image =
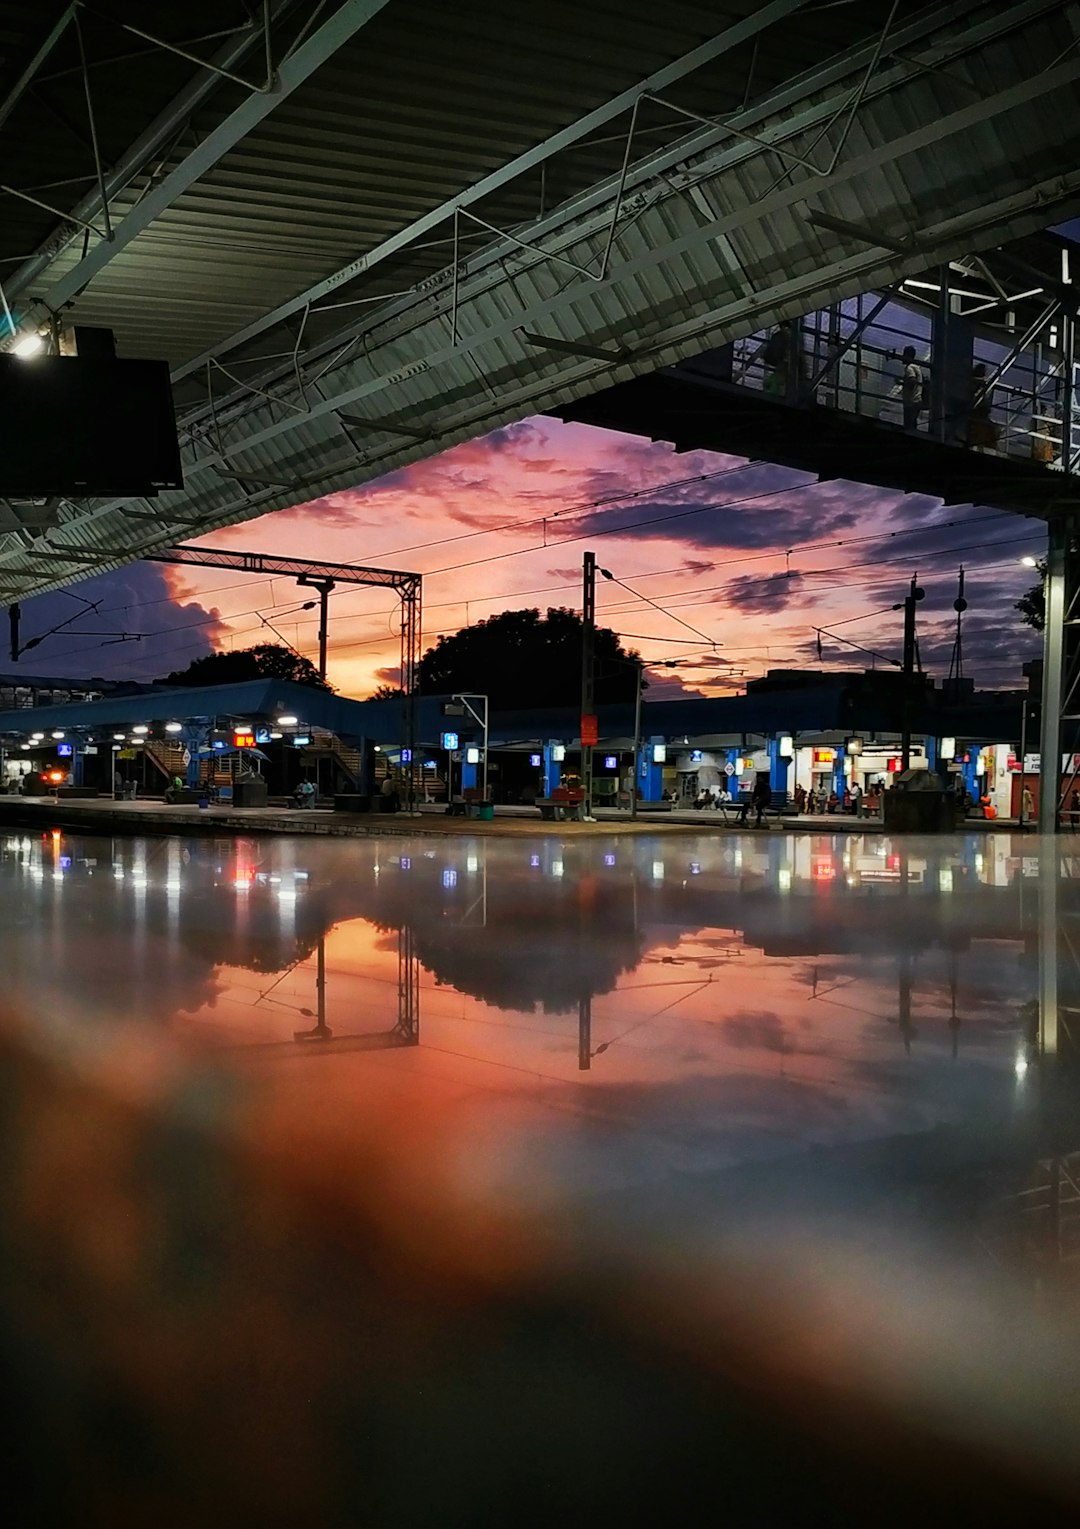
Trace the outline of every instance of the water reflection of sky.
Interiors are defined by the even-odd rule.
[[[1008,837],[907,842],[875,836],[698,836],[572,840],[139,840],[20,835],[0,840],[0,915],[8,932],[6,984],[24,1012],[85,1026],[116,1019],[231,1050],[271,1066],[325,1054],[292,1085],[323,1097],[330,1068],[337,1100],[402,1072],[438,1097],[467,1100],[478,1121],[513,1106],[544,1151],[575,1147],[575,1182],[587,1190],[731,1171],[743,1163],[933,1131],[1025,1107],[1026,1027],[1035,990],[1033,866],[1029,847]],[[419,1045],[404,1045],[399,1025],[403,929],[419,985]]]

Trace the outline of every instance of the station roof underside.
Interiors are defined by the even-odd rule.
[[[158,726],[170,721],[267,724],[282,716],[296,716],[299,730],[326,731],[345,741],[400,745],[406,737],[404,706],[400,699],[361,702],[285,681],[261,680],[234,685],[185,688],[0,712],[0,739],[61,729],[70,733],[104,734],[113,727]],[[862,731],[893,732],[901,725],[899,690],[888,698],[857,698],[842,678],[832,684],[727,697],[644,702],[642,710],[642,737],[707,746],[737,746],[746,739],[784,732],[811,735]],[[976,698],[959,706],[944,706],[938,696],[913,708],[913,725],[918,733],[951,734],[973,741],[1018,741],[1023,696],[1006,694]],[[581,713],[574,707],[491,713],[491,747],[536,747],[548,740],[577,745]],[[443,714],[447,696],[425,696],[416,698],[415,738],[418,749],[438,748],[444,730],[477,742],[481,729],[469,716]],[[598,709],[601,746],[628,746],[633,734],[633,706],[619,703]]]
[[[149,501],[0,502],[0,599],[13,600],[105,570],[187,537],[350,487],[532,412],[551,410],[807,310],[1060,221],[1080,200],[1079,53],[1069,5],[1059,0],[945,0],[915,8],[884,0],[830,7],[799,0],[652,3],[648,0],[538,0],[513,8],[488,0],[271,0],[269,43],[242,0],[190,0],[182,10],[166,0],[112,0],[107,16],[57,0],[8,0],[0,28],[0,115],[6,142],[0,270],[18,329],[67,320],[114,329],[121,355],[165,357],[173,368],[187,487]],[[78,15],[88,66],[84,78],[70,10]]]

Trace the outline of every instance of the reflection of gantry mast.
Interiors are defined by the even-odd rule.
[[[271,1042],[258,1047],[262,1051],[319,1054],[382,1050],[419,1045],[420,1005],[419,961],[411,928],[403,925],[398,935],[397,1019],[392,1029],[375,1032],[336,1032],[327,1025],[326,1000],[325,937],[320,935],[317,951],[316,994],[317,998],[316,1023],[312,1030],[294,1032],[293,1041]]]

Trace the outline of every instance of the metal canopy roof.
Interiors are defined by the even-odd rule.
[[[19,330],[69,318],[115,329],[121,354],[166,356],[173,368],[184,441],[186,490],[146,502],[0,503],[0,598],[15,599],[121,563],[177,540],[355,484],[531,412],[557,406],[821,304],[1064,218],[1080,201],[1077,35],[1063,0],[946,0],[915,10],[891,0],[839,7],[803,0],[652,3],[648,0],[543,0],[513,8],[488,0],[271,0],[266,12],[241,0],[192,0],[181,9],[165,0],[102,0],[102,7],[9,0],[0,29],[0,116],[5,152],[0,277]]]

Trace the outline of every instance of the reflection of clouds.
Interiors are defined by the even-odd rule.
[[[54,870],[49,845],[0,854],[0,912],[12,931],[9,989],[40,1009],[82,1023],[121,1016],[244,1042],[286,1041],[309,1024],[316,1002],[315,945],[325,935],[328,1023],[335,1033],[383,1033],[393,1021],[398,992],[397,931],[410,929],[423,985],[421,1047],[382,1060],[473,1092],[482,1111],[497,1097],[518,1097],[601,1140],[624,1137],[604,1174],[699,1172],[824,1145],[924,1131],[1009,1099],[1021,1004],[1032,996],[1032,974],[1018,957],[1030,906],[1019,907],[1014,874],[998,887],[958,876],[948,897],[938,891],[937,864],[972,852],[964,841],[902,852],[926,873],[900,896],[894,886],[853,886],[839,873],[824,889],[812,877],[820,862],[884,865],[868,841],[819,838],[802,868],[795,841],[751,837],[441,840],[403,837],[378,840],[191,841],[178,858],[175,841],[63,840],[71,871]],[[579,1072],[578,1004],[590,998],[589,1072]],[[900,1032],[900,963],[911,973],[911,1022]],[[794,873],[789,893],[776,890],[781,865]],[[659,857],[669,873],[659,882],[652,871]]]
[[[752,1048],[781,1053],[791,1049],[785,1037],[784,1027],[777,1014],[766,1011],[742,1011],[720,1022],[720,1028],[728,1044],[737,1048]]]

